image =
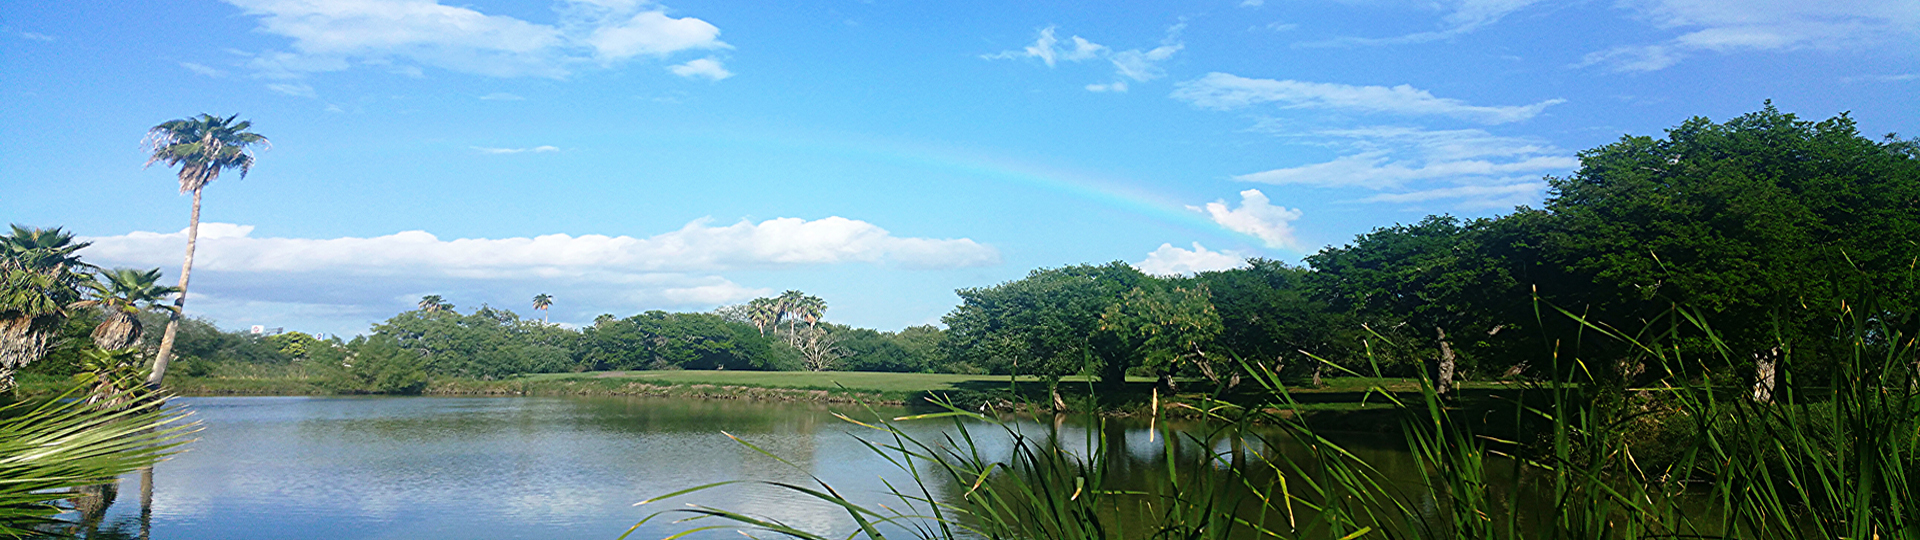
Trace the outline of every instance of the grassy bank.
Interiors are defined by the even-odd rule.
[[[928,407],[930,399],[950,402],[969,409],[1040,410],[1050,401],[1045,383],[1030,376],[1011,381],[1005,376],[875,372],[801,372],[660,370],[538,374],[495,380],[437,377],[420,390],[423,395],[461,396],[639,396],[696,399],[737,399],[767,401],[850,402]],[[1151,415],[1156,397],[1162,413],[1174,417],[1202,415],[1206,403],[1215,398],[1247,404],[1273,401],[1253,383],[1215,397],[1204,381],[1180,381],[1182,392],[1174,396],[1156,393],[1153,379],[1131,377],[1123,387],[1106,387],[1080,376],[1062,380],[1059,389],[1071,409],[1114,415]],[[1291,387],[1291,413],[1305,413],[1316,423],[1343,430],[1388,431],[1397,423],[1388,416],[1389,404],[1379,397],[1378,390],[1417,395],[1420,385],[1413,379],[1349,377],[1325,379],[1320,387]],[[165,385],[170,393],[186,396],[336,395],[323,378],[299,369],[283,367],[279,369],[218,369],[201,376],[171,376]],[[45,395],[66,388],[67,378],[23,375],[20,390],[23,395]],[[1463,385],[1465,402],[1479,402],[1502,386],[1498,383],[1470,383]]]

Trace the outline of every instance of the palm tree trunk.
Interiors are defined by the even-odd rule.
[[[184,309],[197,240],[197,234],[200,218],[202,190],[197,189],[193,191],[193,200],[187,247],[178,289],[171,314],[154,361],[152,372],[146,384],[155,391],[160,387],[170,360],[177,331]]]

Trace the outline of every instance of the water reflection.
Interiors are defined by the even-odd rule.
[[[912,478],[848,434],[873,432],[832,417],[833,410],[864,418],[868,413],[856,406],[635,398],[180,398],[207,426],[184,453],[121,480],[121,486],[143,485],[135,502],[131,490],[103,487],[81,533],[86,538],[216,539],[329,538],[612,538],[665,504],[634,508],[634,502],[696,485],[742,479],[807,484],[816,475],[856,502],[896,504],[883,482],[909,486]],[[1169,456],[1176,463],[1244,464],[1258,456],[1304,456],[1303,450],[1272,439],[1226,437],[1193,423],[1157,426],[1116,420],[1090,426],[1065,417],[1055,422],[1014,422],[1016,432],[1082,457],[1102,438],[1112,450],[1107,464],[1116,488],[1151,491],[1165,488]],[[741,484],[702,493],[685,501],[764,515],[807,530],[843,536],[855,530],[841,509],[783,488],[760,484]],[[1414,463],[1390,441],[1355,440],[1354,452],[1381,469],[1413,471]],[[951,422],[908,422],[900,425],[911,435],[932,442],[954,433]],[[989,459],[1006,459],[1013,442],[977,428],[975,440]],[[661,522],[635,533],[636,538],[662,538],[681,529]],[[966,486],[934,481],[937,496],[956,497]],[[789,466],[727,438],[724,431],[798,466]],[[737,538],[737,533],[716,531],[696,538]],[[882,409],[881,416],[905,415],[904,409]],[[1164,443],[1174,433],[1184,433],[1175,445]]]

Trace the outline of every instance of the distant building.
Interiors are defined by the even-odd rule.
[[[259,335],[270,336],[284,333],[284,327],[266,327],[262,325],[253,325],[250,330],[252,335]]]

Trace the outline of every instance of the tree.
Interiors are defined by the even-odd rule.
[[[62,325],[72,304],[82,299],[81,289],[92,279],[85,272],[92,268],[73,254],[90,244],[84,242],[74,243],[72,234],[57,228],[41,229],[11,225],[11,234],[0,238],[0,395],[13,389],[15,371],[45,355],[50,344],[49,339]]]
[[[105,350],[125,349],[139,342],[144,327],[137,315],[144,309],[156,309],[170,312],[174,307],[162,303],[167,296],[177,292],[177,288],[156,284],[161,276],[160,269],[140,270],[122,268],[99,272],[97,280],[88,282],[87,286],[93,291],[93,298],[76,303],[74,307],[98,307],[105,315],[105,319],[96,327],[91,336],[97,346]]]
[[[546,312],[552,304],[553,296],[543,293],[536,295],[533,299],[532,308],[542,312],[542,322],[547,321]]]
[[[1032,271],[1026,278],[989,287],[957,290],[963,302],[941,320],[949,327],[944,344],[950,358],[986,367],[996,373],[1037,375],[1054,388],[1061,377],[1083,372],[1096,373],[1108,384],[1123,384],[1125,371],[1139,360],[1139,340],[1126,333],[1103,330],[1100,316],[1113,303],[1124,301],[1122,295],[1152,279],[1126,263],[1117,261],[1103,265],[1084,265]],[[1054,391],[1055,407],[1064,406]]]
[[[203,189],[224,171],[236,169],[244,179],[254,162],[252,148],[257,145],[268,145],[267,137],[247,131],[251,126],[250,121],[237,121],[237,115],[223,118],[203,113],[197,117],[167,121],[150,129],[144,145],[152,152],[146,166],[162,161],[169,167],[177,167],[181,193],[191,193],[193,197],[187,247],[173,310],[156,356],[148,384],[157,388],[163,380],[172,354],[174,340],[184,308],[197,238]]]
[[[1667,131],[1665,138],[1634,136],[1580,153],[1581,168],[1569,177],[1548,179],[1552,190],[1544,207],[1557,218],[1550,230],[1549,254],[1584,286],[1568,290],[1544,291],[1561,303],[1616,323],[1656,320],[1677,305],[1705,312],[1727,344],[1753,357],[1757,397],[1769,392],[1773,379],[1765,376],[1791,347],[1805,352],[1846,344],[1834,339],[1827,313],[1856,309],[1909,335],[1920,326],[1920,289],[1914,270],[1920,247],[1920,156],[1913,141],[1868,139],[1845,114],[1820,122],[1804,121],[1768,105],[1761,110],[1720,123],[1695,117]]]
[[[1291,376],[1302,367],[1316,382],[1326,365],[1306,355],[1312,355],[1328,361],[1342,360],[1357,324],[1348,316],[1333,309],[1309,283],[1312,272],[1269,259],[1253,258],[1244,268],[1200,273],[1193,279],[1208,288],[1213,306],[1221,318],[1222,332],[1218,339],[1219,346],[1250,361],[1261,363],[1274,362],[1274,369]]]
[[[1414,347],[1405,353],[1435,358],[1427,371],[1440,393],[1449,392],[1456,377],[1462,373],[1456,342],[1467,337],[1497,334],[1502,326],[1513,323],[1499,307],[1517,297],[1524,297],[1503,263],[1488,256],[1475,240],[1475,232],[1489,225],[1492,221],[1478,220],[1464,224],[1450,216],[1430,216],[1415,224],[1382,228],[1358,237],[1351,245],[1327,248],[1307,258],[1314,271],[1315,287],[1331,305],[1360,317],[1373,330],[1409,343],[1430,343],[1432,348]]]
[[[1100,316],[1102,330],[1141,339],[1140,348],[1147,366],[1161,375],[1162,383],[1173,390],[1172,372],[1186,359],[1219,390],[1238,383],[1237,369],[1231,377],[1233,382],[1222,385],[1222,370],[1236,369],[1221,355],[1207,353],[1223,330],[1221,318],[1212,303],[1210,293],[1204,284],[1185,287],[1149,283],[1149,286],[1136,287],[1126,293],[1121,301],[1109,304]]]
[[[417,304],[419,310],[425,312],[429,313],[452,312],[456,307],[452,304],[447,302],[439,295],[425,295]]]

